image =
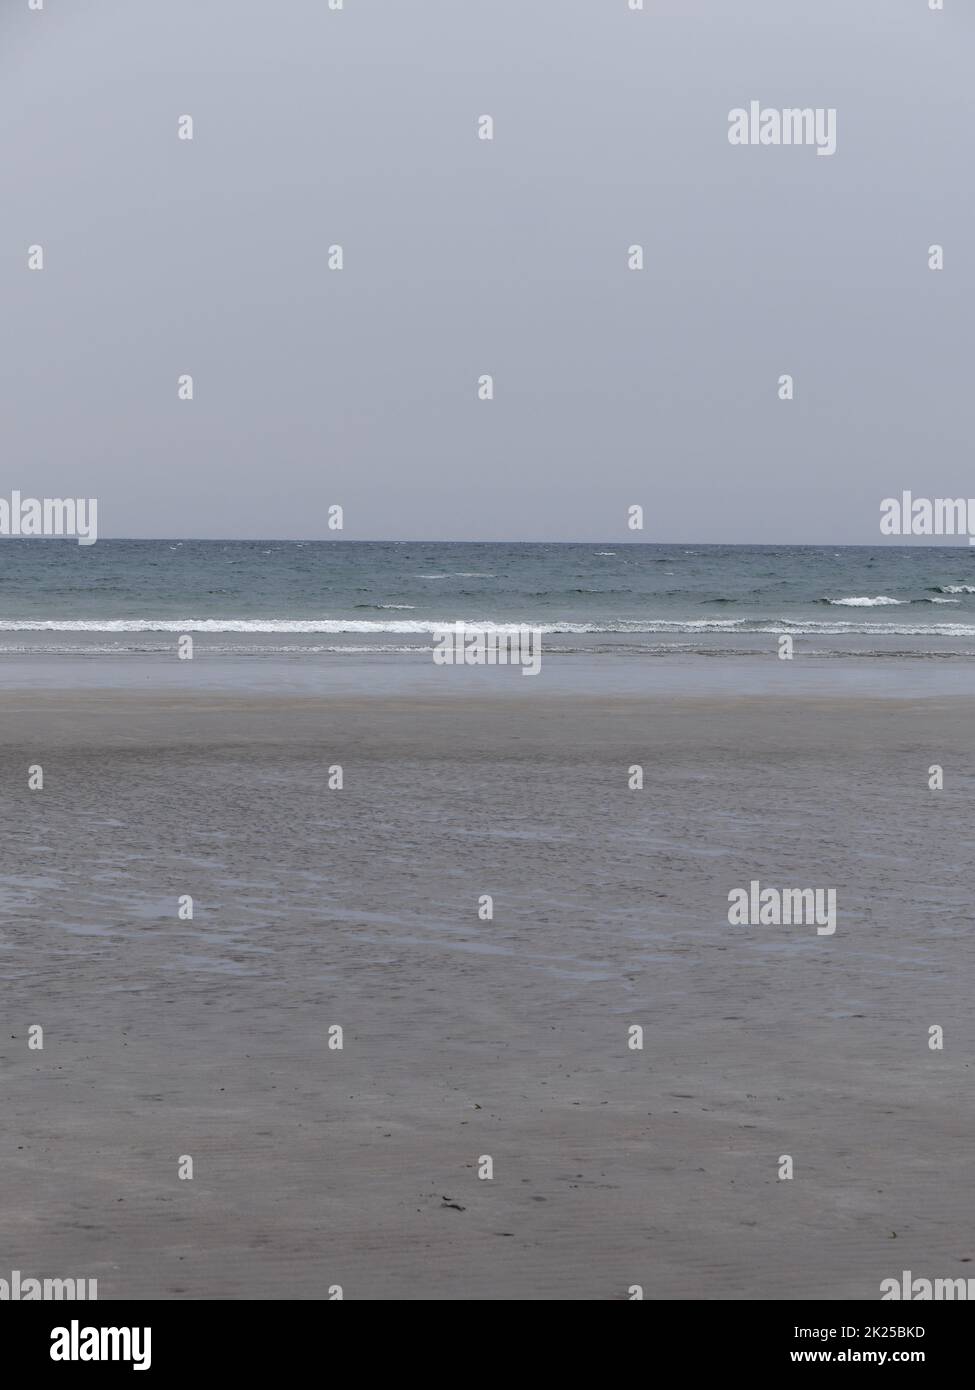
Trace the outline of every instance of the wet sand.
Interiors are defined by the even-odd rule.
[[[967,1277],[975,1257],[967,1215],[975,1172],[973,962],[970,835],[975,701],[969,698],[586,696],[530,689],[512,674],[502,697],[322,697],[166,689],[0,693],[3,918],[0,932],[1,1274],[97,1278],[100,1298],[322,1298],[340,1284],[346,1298],[621,1299],[638,1283],[648,1298],[878,1298],[880,1281],[907,1268],[922,1276]],[[835,886],[840,920],[832,938],[807,927],[729,927],[727,893],[756,877],[766,884]],[[928,765],[945,765],[945,790],[928,790]],[[194,920],[177,920],[177,897],[193,894]],[[494,921],[478,920],[477,899],[493,894]],[[44,790],[27,790],[31,763],[44,766]],[[44,1051],[28,1050],[28,1027],[44,1026]],[[644,790],[627,789],[627,769],[643,764]],[[328,790],[329,766],[343,765],[344,789]],[[643,1051],[626,1046],[631,1024],[644,1027]],[[932,1024],[944,1027],[944,1051],[927,1047]],[[477,1178],[479,1156],[493,1156],[494,1179]],[[180,1155],[193,1156],[193,1180],[178,1179]],[[794,1159],[794,1180],[777,1178],[782,1154]],[[344,1049],[329,1049],[329,1026],[344,1028]]]

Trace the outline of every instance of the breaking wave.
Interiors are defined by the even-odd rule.
[[[803,635],[881,634],[885,635],[975,637],[975,624],[959,622],[886,621],[881,619],[788,619],[765,616],[730,618],[672,619],[650,617],[581,622],[548,619],[537,621],[527,616],[517,621],[498,622],[482,619],[359,619],[337,618],[307,619],[267,618],[158,618],[83,620],[61,619],[0,619],[0,632],[125,634],[154,633],[338,635],[359,634],[400,636],[437,634],[461,621],[471,631],[513,633],[525,625],[545,634],[684,634],[789,633]],[[874,606],[874,600],[857,603],[827,600],[840,606],[858,607]]]

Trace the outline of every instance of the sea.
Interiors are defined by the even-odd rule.
[[[123,655],[170,651],[180,634],[193,634],[212,656],[428,654],[437,629],[457,621],[483,628],[537,627],[546,650],[554,654],[768,656],[785,633],[802,653],[822,657],[913,657],[970,661],[975,655],[975,551],[967,546],[828,546],[601,543],[485,543],[240,540],[101,540],[87,547],[66,539],[19,538],[0,541],[0,654]]]

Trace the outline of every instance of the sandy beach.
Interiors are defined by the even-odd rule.
[[[878,1298],[880,1281],[905,1269],[965,1277],[975,1256],[958,1200],[972,1185],[972,914],[964,824],[972,801],[973,699],[951,695],[593,695],[534,688],[511,672],[502,694],[317,695],[168,688],[144,675],[142,689],[7,689],[0,698],[0,773],[4,787],[1,1068],[5,1199],[0,1217],[0,1272],[98,1279],[99,1298],[324,1298],[338,1284],[347,1298],[624,1299],[635,1284],[650,1298]],[[838,928],[728,926],[728,891],[751,880],[835,887]],[[927,789],[931,763],[945,765],[945,790]],[[177,919],[179,895],[194,896],[193,921]],[[478,920],[479,895],[494,896],[494,920]],[[43,791],[26,786],[31,763],[44,766]],[[626,786],[631,765],[644,766],[643,791]],[[944,1050],[928,1049],[930,1026],[944,1027]],[[643,1051],[627,1047],[631,1024],[644,1028]],[[28,1049],[28,1028],[40,1024],[44,1050]],[[480,1156],[493,1157],[493,1179],[477,1178]],[[779,1181],[779,1158],[788,1153],[796,1176]],[[333,765],[343,765],[343,790],[328,790]],[[177,1177],[182,1155],[193,1157],[193,1180]],[[343,1049],[328,1047],[333,1025],[343,1028]]]

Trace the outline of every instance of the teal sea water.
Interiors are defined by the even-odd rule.
[[[87,548],[68,540],[11,539],[0,542],[0,651],[149,651],[171,646],[173,633],[198,632],[214,651],[390,650],[426,647],[438,625],[458,621],[488,625],[528,624],[540,628],[552,650],[662,653],[675,650],[767,652],[777,633],[789,633],[824,653],[907,654],[966,657],[975,654],[975,550],[967,546],[899,547],[655,545],[613,542],[576,544],[307,541],[102,540]]]

